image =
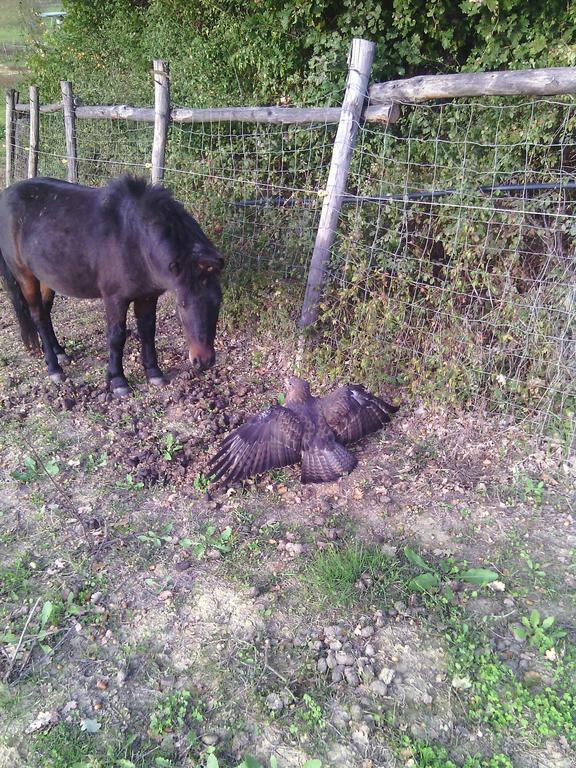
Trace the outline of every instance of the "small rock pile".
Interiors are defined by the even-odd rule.
[[[316,639],[311,642],[312,649],[318,653],[316,665],[319,672],[330,675],[332,682],[337,683],[344,681],[352,687],[363,686],[376,695],[385,698],[396,673],[394,669],[384,666],[379,668],[376,660],[377,650],[373,638],[377,629],[383,627],[385,622],[383,611],[376,611],[372,619],[363,616],[350,637],[347,627],[340,625],[325,626]]]

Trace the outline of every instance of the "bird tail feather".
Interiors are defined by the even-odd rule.
[[[352,471],[357,466],[357,457],[339,443],[335,443],[331,446],[321,445],[313,445],[302,453],[301,483],[327,482],[335,481],[341,476]]]

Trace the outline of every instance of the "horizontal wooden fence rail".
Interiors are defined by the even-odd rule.
[[[392,81],[372,85],[369,89],[369,97],[372,104],[395,102],[417,103],[429,100],[452,98],[482,96],[540,96],[563,95],[576,93],[576,67],[553,68],[442,75],[419,76],[403,80]]]
[[[256,123],[281,124],[338,123],[342,112],[341,107],[311,108],[269,107],[235,107],[202,109],[178,107],[171,109],[170,118],[172,123],[252,122]],[[154,123],[155,111],[153,107],[136,107],[128,105],[93,106],[78,105],[75,109],[76,119],[104,119]],[[399,118],[400,112],[397,104],[390,103],[369,106],[364,110],[363,119],[368,122],[385,123],[393,123]],[[62,110],[62,103],[40,105],[40,113],[55,113]],[[14,110],[24,114],[30,111],[30,105],[26,103],[17,103]]]

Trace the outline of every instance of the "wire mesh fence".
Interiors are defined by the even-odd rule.
[[[576,286],[574,188],[574,143],[575,115],[572,100],[474,101],[432,105],[404,106],[402,123],[381,130],[362,126],[349,186],[350,204],[343,209],[331,263],[330,285],[321,315],[326,363],[375,383],[387,376],[421,390],[429,390],[444,400],[456,400],[534,419],[538,427],[571,430],[576,366]],[[550,185],[528,191],[528,185]]]
[[[529,418],[534,430],[555,430],[569,441],[575,403],[576,343],[575,235],[576,108],[571,97],[552,99],[479,99],[403,106],[400,122],[385,126],[361,124],[314,338],[308,340],[305,365],[319,373],[357,379],[376,387],[384,381],[403,384],[413,392]],[[165,183],[185,202],[227,256],[227,281],[236,281],[244,271],[281,281],[303,296],[337,126],[331,124],[271,125],[242,122],[171,124],[167,145]],[[149,175],[153,128],[150,123],[116,120],[86,120],[77,122],[79,182],[98,185],[121,172]],[[61,113],[42,114],[39,173],[66,178],[66,155]],[[25,177],[25,126],[17,136],[16,175]]]

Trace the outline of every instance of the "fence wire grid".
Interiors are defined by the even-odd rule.
[[[576,339],[575,191],[565,185],[576,182],[576,109],[572,96],[553,99],[478,99],[437,104],[403,105],[400,122],[389,126],[360,125],[315,336],[308,341],[307,368],[335,378],[358,379],[375,388],[384,382],[403,385],[415,394],[429,394],[441,400],[488,408],[529,420],[534,431],[555,431],[570,443],[575,409]],[[282,126],[229,122],[170,125],[164,182],[183,200],[227,256],[229,281],[248,271],[266,280],[279,280],[302,298],[318,224],[337,126],[324,124]],[[115,120],[77,120],[79,181],[99,185],[121,172],[149,175],[153,125]],[[39,174],[66,178],[66,158],[62,113],[42,114]],[[26,177],[26,120],[19,120],[15,169],[17,179]],[[527,190],[526,184],[552,187]],[[294,305],[295,323],[300,309]]]

